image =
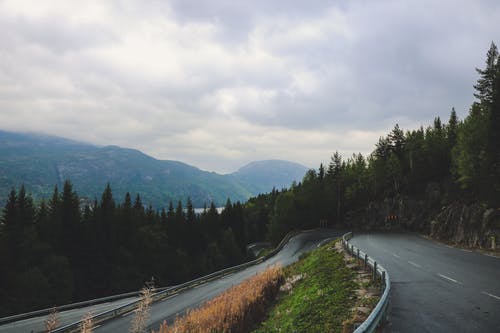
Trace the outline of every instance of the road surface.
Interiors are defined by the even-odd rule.
[[[427,239],[417,234],[393,233],[355,234],[351,242],[357,247],[366,252],[380,263],[389,272],[392,285],[387,324],[383,332],[500,332],[500,258],[488,256],[480,253],[450,247]]]

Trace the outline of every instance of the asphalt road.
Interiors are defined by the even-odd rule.
[[[303,253],[313,249],[325,240],[340,236],[341,232],[330,230],[317,230],[300,234],[292,238],[279,253],[266,261],[258,265],[250,267],[244,270],[207,283],[178,294],[152,305],[148,322],[149,328],[158,329],[161,323],[165,320],[172,322],[177,315],[182,315],[186,310],[195,308],[204,302],[219,294],[228,288],[239,283],[257,273],[272,265],[277,264],[285,266],[297,260],[299,256]],[[127,332],[131,326],[132,312],[121,317],[108,321],[93,331],[97,333],[102,332]]]
[[[368,254],[388,270],[392,285],[387,324],[383,332],[500,332],[500,258],[488,256],[480,253],[454,248],[426,239],[420,235],[396,233],[378,233],[374,234],[355,234],[351,242]]]
[[[69,310],[58,313],[59,327],[78,321],[86,314],[90,312],[95,314],[103,312],[128,303],[138,299],[137,297],[133,297],[115,301]],[[48,316],[40,316],[6,324],[0,326],[0,333],[37,332],[45,332],[45,321]]]

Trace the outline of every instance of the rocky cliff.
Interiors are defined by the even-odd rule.
[[[349,226],[357,229],[366,230],[380,229],[391,230],[412,230],[428,235],[435,239],[471,247],[484,248],[491,248],[493,236],[497,248],[500,247],[500,209],[488,207],[477,203],[466,203],[459,200],[445,203],[442,198],[442,192],[437,184],[430,184],[427,188],[424,196],[418,198],[402,195],[386,198],[378,202],[370,202],[366,207],[347,213],[345,222]]]

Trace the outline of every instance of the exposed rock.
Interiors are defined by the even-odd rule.
[[[409,230],[421,232],[437,239],[471,247],[491,248],[493,238],[497,249],[500,245],[500,209],[486,207],[477,203],[469,204],[459,201],[443,205],[442,192],[438,184],[429,184],[423,197],[415,198],[402,195],[386,198],[378,202],[370,202],[366,207],[347,213],[345,223],[352,228],[362,230],[384,229],[395,230]]]
[[[490,208],[486,208],[478,204],[467,205],[457,202],[445,207],[441,211],[431,222],[431,237],[442,240],[449,241],[458,244],[473,247],[487,248],[491,247],[491,239],[493,235],[497,244],[500,233],[500,210]]]

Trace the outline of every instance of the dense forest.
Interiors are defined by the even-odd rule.
[[[60,193],[56,186],[51,199],[36,206],[22,185],[18,191],[13,189],[4,210],[2,230],[0,240],[0,264],[2,271],[0,278],[0,314],[3,315],[129,291],[137,290],[153,277],[159,286],[172,285],[222,268],[240,263],[246,259],[246,243],[262,237],[265,226],[256,224],[244,224],[242,204],[228,202],[220,214],[213,204],[200,214],[196,214],[189,199],[184,208],[180,201],[175,207],[171,202],[166,210],[156,211],[150,206],[145,207],[138,194],[133,200],[128,192],[123,203],[117,204],[113,198],[110,186],[106,187],[99,202],[95,201],[92,205],[81,205],[78,195],[68,180]]]
[[[56,187],[50,200],[35,203],[23,187],[12,189],[3,213],[0,235],[0,315],[23,312],[33,309],[139,289],[144,282],[154,276],[160,287],[186,280],[248,259],[245,248],[248,243],[266,238],[275,243],[289,230],[325,226],[347,228],[407,228],[428,233],[451,230],[453,226],[440,227],[443,211],[453,217],[454,210],[463,212],[473,206],[477,216],[488,216],[482,213],[498,208],[500,201],[500,63],[497,47],[493,42],[487,54],[485,69],[477,69],[480,78],[474,86],[476,100],[465,119],[459,120],[453,108],[446,123],[437,117],[431,126],[404,132],[398,125],[376,143],[374,152],[368,156],[356,154],[346,159],[334,152],[329,164],[307,172],[302,181],[282,190],[260,195],[243,204],[227,202],[224,210],[219,214],[213,204],[201,214],[195,214],[190,200],[184,208],[181,202],[160,211],[144,205],[140,197],[127,194],[123,203],[115,202],[109,184],[104,190],[101,200],[82,207],[79,199],[70,182],[66,181],[61,193]],[[468,233],[478,235],[479,243],[486,233],[497,230],[489,221],[478,234],[479,225],[469,225]]]

